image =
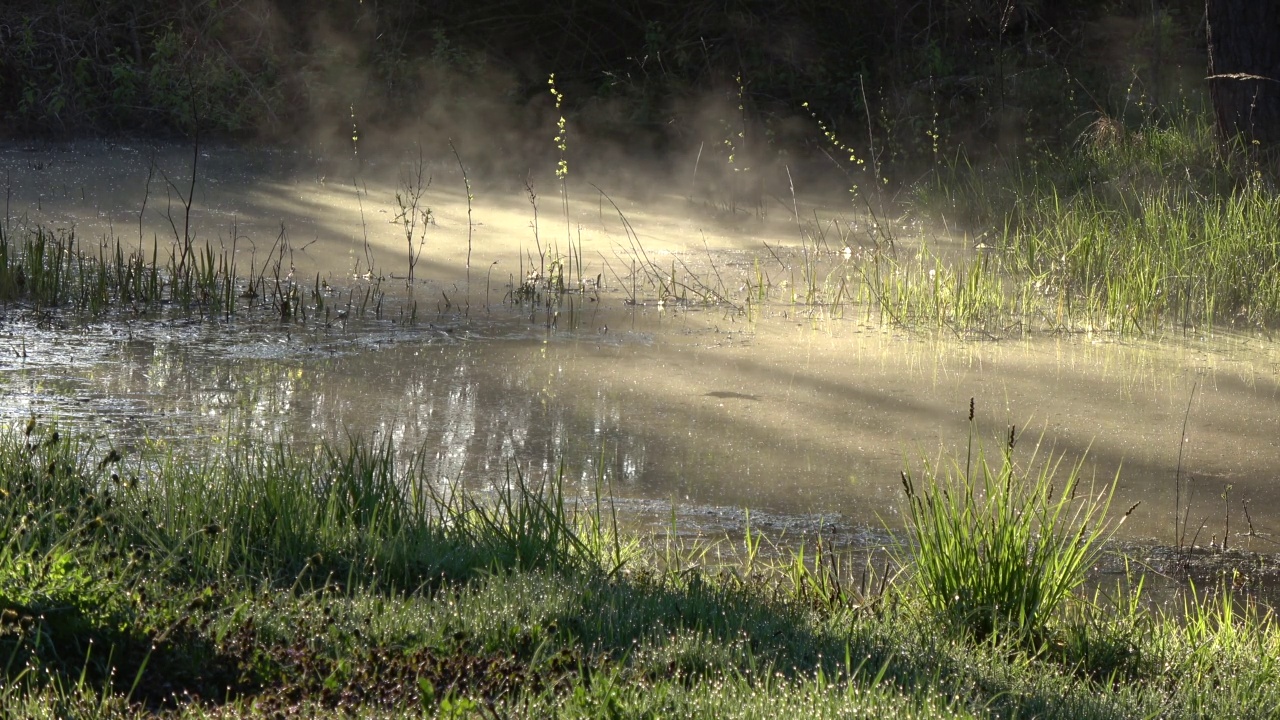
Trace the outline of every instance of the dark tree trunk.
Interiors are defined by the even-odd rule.
[[[1209,89],[1219,128],[1225,140],[1241,136],[1247,143],[1270,147],[1280,146],[1280,3],[1275,0],[1206,0],[1206,15],[1209,45]]]

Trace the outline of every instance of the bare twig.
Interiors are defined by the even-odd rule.
[[[472,203],[474,198],[467,171],[453,142],[450,139],[449,146],[457,161],[462,175],[466,192],[468,217],[468,238],[466,266],[469,273],[471,263],[472,245],[474,224],[472,220]]]

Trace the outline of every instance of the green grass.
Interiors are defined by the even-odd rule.
[[[977,168],[960,159],[939,170],[916,188],[917,207],[927,216],[966,231],[993,250],[994,268],[1024,302],[1022,313],[1032,325],[1055,329],[1148,333],[1221,325],[1268,329],[1280,321],[1280,291],[1276,270],[1280,265],[1274,177],[1262,172],[1266,165],[1246,148],[1222,148],[1206,114],[1185,111],[1166,122],[1128,128],[1103,116],[1073,147],[1058,152],[1042,151],[1000,164]]]
[[[1024,468],[1013,460],[1014,431],[994,468],[990,463],[980,442],[975,449],[972,427],[967,458],[943,470],[927,466],[921,479],[903,471],[914,582],[921,597],[935,613],[975,639],[984,640],[994,635],[1009,635],[1017,641],[1035,644],[1042,640],[1052,617],[1062,610],[1100,556],[1102,543],[1109,537],[1106,516],[1118,478],[1101,489],[1083,484],[1080,475],[1082,460],[1062,475],[1062,457],[1047,457],[1037,463],[1038,446]]]
[[[203,309],[213,313],[233,313],[239,293],[237,279],[230,254],[217,252],[208,244],[199,252],[192,251],[182,256],[174,255],[166,265],[160,263],[158,248],[126,250],[119,239],[101,244],[96,255],[82,248],[73,231],[57,232],[40,227],[21,232],[15,239],[13,230],[0,229],[0,300],[29,302],[39,308],[67,308],[96,315],[111,309],[138,311],[153,310],[164,303],[188,309]]]
[[[559,480],[534,488],[514,473],[506,489],[488,494],[431,489],[416,462],[396,461],[391,447],[358,442],[306,452],[249,444],[197,462],[97,448],[34,422],[0,435],[0,661],[0,717],[235,717],[330,716],[762,717],[769,716],[1009,717],[1269,716],[1280,707],[1275,683],[1280,635],[1269,613],[1224,589],[1197,596],[1178,614],[1149,609],[1134,590],[1087,598],[1070,589],[1082,568],[1068,560],[1056,608],[1043,599],[1033,613],[1039,633],[973,633],[958,625],[927,583],[923,545],[895,581],[858,583],[855,565],[827,546],[762,561],[757,536],[748,535],[737,564],[713,564],[707,547],[638,542],[618,535],[604,499],[567,497]],[[1054,510],[1058,496],[1017,494],[1033,514]],[[986,517],[1024,532],[1027,526],[1016,513]],[[974,574],[957,576],[957,593],[985,584]],[[1036,530],[1077,527],[1038,517]],[[1101,515],[1071,516],[1091,528]],[[1092,555],[1058,543],[1059,554]],[[976,538],[962,535],[945,540],[953,547]]]
[[[38,226],[19,230],[0,227],[0,303],[19,303],[41,311],[69,312],[88,316],[157,316],[168,311],[224,318],[243,313],[305,323],[308,319],[330,321],[335,311],[342,317],[382,312],[383,294],[379,280],[366,287],[361,298],[352,287],[345,297],[328,298],[330,288],[317,276],[311,289],[281,271],[285,252],[278,237],[270,257],[259,268],[238,268],[233,247],[229,250],[178,239],[164,252],[154,240],[150,248],[128,248],[119,237],[105,238],[95,250],[86,248],[73,231],[57,231]]]
[[[839,318],[851,315],[908,328],[945,329],[962,336],[1034,332],[1099,332],[1153,334],[1227,326],[1268,331],[1280,322],[1280,231],[1275,180],[1264,158],[1247,148],[1220,146],[1209,115],[1183,108],[1178,115],[1130,128],[1102,116],[1072,146],[1031,148],[1014,157],[974,166],[961,154],[941,163],[910,188],[909,223],[876,216],[861,229],[839,217],[796,222],[801,247],[784,250],[770,247],[740,279],[741,291],[730,291],[712,259],[711,271],[695,273],[681,262],[684,278],[676,285],[676,268],[642,267],[659,298],[680,286],[687,301],[725,306],[752,315],[777,304],[819,316]],[[922,221],[963,242],[962,250],[941,251],[952,239],[935,241],[930,232],[913,230]]]
[[[1280,317],[1280,247],[1275,240],[1280,224],[1275,212],[1275,193],[1257,181],[1218,197],[1203,197],[1184,187],[1171,186],[1142,192],[1112,202],[1089,193],[1066,199],[1053,196],[1028,209],[1022,224],[1005,230],[1001,238],[1006,268],[1052,294],[1070,294],[1092,324],[1102,328],[1143,331],[1173,327],[1208,327],[1220,322],[1245,327],[1271,327]]]

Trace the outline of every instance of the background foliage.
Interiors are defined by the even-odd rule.
[[[545,79],[553,71],[569,105],[597,134],[647,138],[658,147],[680,142],[700,127],[698,109],[708,99],[740,105],[747,149],[793,144],[814,134],[793,126],[805,102],[835,129],[866,136],[869,121],[884,153],[921,156],[942,151],[943,143],[1057,141],[1081,129],[1071,124],[1083,114],[1141,112],[1135,97],[1159,101],[1178,83],[1170,69],[1186,63],[1193,77],[1204,69],[1201,6],[1190,0],[1050,2],[1046,0],[923,0],[916,2],[781,0],[583,2],[579,0],[423,1],[271,0],[15,0],[0,7],[0,129],[8,134],[127,133],[190,133],[193,128],[235,136],[292,136],[317,122],[348,133],[353,112],[366,124],[407,124],[447,96],[466,111],[468,95],[490,94],[508,109],[546,104]]]

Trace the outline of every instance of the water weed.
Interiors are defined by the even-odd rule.
[[[234,240],[229,248],[211,243],[173,244],[166,260],[158,242],[131,248],[117,236],[95,243],[97,250],[86,250],[74,231],[55,231],[38,225],[32,228],[0,229],[0,303],[12,303],[41,312],[64,312],[83,317],[155,318],[179,314],[228,319],[242,315],[255,318],[273,318],[288,322],[329,321],[335,314],[343,319],[353,311],[362,316],[371,311],[380,316],[385,295],[378,277],[361,287],[349,287],[342,308],[328,299],[338,292],[317,275],[310,289],[290,272],[292,248],[283,226],[260,264],[251,259],[247,272],[236,262],[237,244]],[[232,238],[240,237],[233,223]]]
[[[424,175],[426,166],[419,146],[416,160],[411,167],[402,173],[400,188],[394,195],[398,211],[394,219],[403,229],[407,250],[407,271],[406,282],[409,287],[413,285],[415,269],[420,259],[426,243],[426,231],[433,219],[432,209],[424,203],[424,197],[432,182],[432,177]]]

